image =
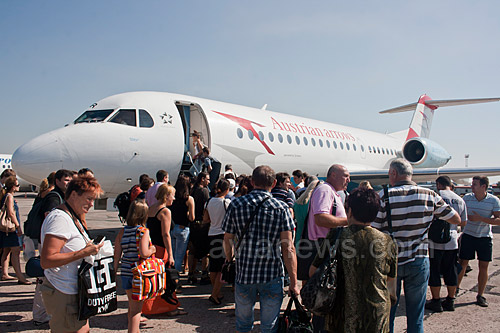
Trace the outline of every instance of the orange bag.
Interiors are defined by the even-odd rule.
[[[155,258],[153,254],[150,258],[140,260],[132,270],[133,275],[132,288],[132,299],[138,301],[152,299],[163,294],[166,284],[165,266],[163,260]],[[136,234],[136,242],[138,249],[141,236],[140,235],[144,233],[144,227],[138,227]]]
[[[180,303],[176,304],[178,305],[173,305],[167,302],[160,297],[155,297],[157,298],[145,300],[143,303],[142,312],[142,313],[146,315],[159,314],[168,312],[176,310],[180,305]],[[173,297],[177,300],[175,293],[174,293]]]

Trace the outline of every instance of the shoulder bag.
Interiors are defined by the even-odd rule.
[[[245,237],[248,231],[251,222],[254,218],[259,209],[264,202],[271,198],[271,196],[266,196],[258,205],[256,209],[252,213],[250,217],[247,221],[241,235],[238,240],[235,247],[234,253],[230,261],[227,261],[223,264],[221,272],[221,280],[232,285],[235,281],[236,275],[235,254],[238,250],[244,237]]]
[[[390,203],[389,198],[388,187],[386,186],[385,185],[383,189],[384,193],[384,201],[386,208],[388,226],[390,235],[393,241],[395,241],[394,238],[393,230],[392,225],[392,216]],[[397,277],[395,278],[387,281],[387,287],[389,291],[390,295],[391,302],[391,306],[394,306],[397,302]],[[397,245],[396,243],[396,247],[397,249]]]
[[[165,265],[162,259],[155,258],[154,254],[149,258],[140,260],[132,270],[133,275],[132,288],[132,299],[138,301],[152,299],[163,294],[166,287],[166,280]],[[144,232],[145,227],[138,227],[136,233],[136,242],[138,250],[141,237],[140,234]]]
[[[333,240],[333,244],[329,249],[329,256],[327,256],[321,265],[302,288],[300,293],[302,301],[306,308],[316,315],[323,316],[331,312],[335,302],[337,287],[337,269],[338,263],[337,252],[339,244],[340,235],[343,228],[339,228]]]
[[[14,223],[8,215],[7,212],[7,207],[6,202],[7,196],[10,194],[8,194],[4,197],[0,216],[0,231],[7,233],[11,233],[16,231],[16,227]]]

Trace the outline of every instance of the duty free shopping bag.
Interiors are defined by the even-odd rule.
[[[78,285],[79,307],[79,320],[85,320],[98,314],[102,314],[111,312],[117,310],[117,297],[114,266],[113,247],[110,241],[106,240],[97,255],[86,257],[80,266],[78,272]]]

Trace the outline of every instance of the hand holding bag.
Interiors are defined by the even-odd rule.
[[[329,250],[329,256],[327,256],[321,265],[303,287],[300,292],[303,304],[315,315],[323,316],[329,313],[333,307],[335,302],[337,287],[337,267],[338,263],[337,252],[339,244],[338,240],[343,229],[339,227],[334,239],[334,245],[331,246]]]
[[[283,314],[279,316],[278,323],[278,333],[310,333],[314,332],[313,327],[311,321],[311,314],[305,310],[298,300],[296,295],[292,294],[286,309]],[[291,310],[293,302],[295,305],[295,310]]]
[[[155,258],[154,254],[149,258],[140,260],[132,270],[133,275],[132,288],[132,299],[138,301],[152,299],[163,294],[166,287],[166,280],[165,265],[162,259]],[[144,232],[145,227],[138,227],[136,234],[136,242],[138,249],[141,236]]]
[[[11,219],[9,215],[8,217],[7,210],[6,200],[8,193],[4,198],[0,215],[0,231],[7,233],[15,232],[16,231],[16,227],[14,223]]]

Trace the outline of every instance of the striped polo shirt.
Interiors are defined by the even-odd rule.
[[[408,181],[398,182],[394,187],[388,189],[389,201],[391,208],[393,234],[398,246],[398,265],[403,265],[413,261],[418,257],[428,257],[428,229],[434,217],[440,218],[446,220],[452,218],[455,212],[437,193],[429,189],[417,186],[414,182]],[[384,191],[380,191],[381,205],[375,221],[371,225],[384,232],[389,233],[386,208],[384,200]]]
[[[463,197],[467,208],[467,212],[469,216],[474,214],[474,212],[478,214],[483,217],[491,218],[494,211],[500,211],[500,200],[495,196],[489,193],[487,193],[486,197],[479,202],[473,193],[469,193]],[[463,232],[474,237],[488,237],[493,238],[492,230],[491,225],[483,222],[477,221],[473,221],[467,220],[467,223]]]

